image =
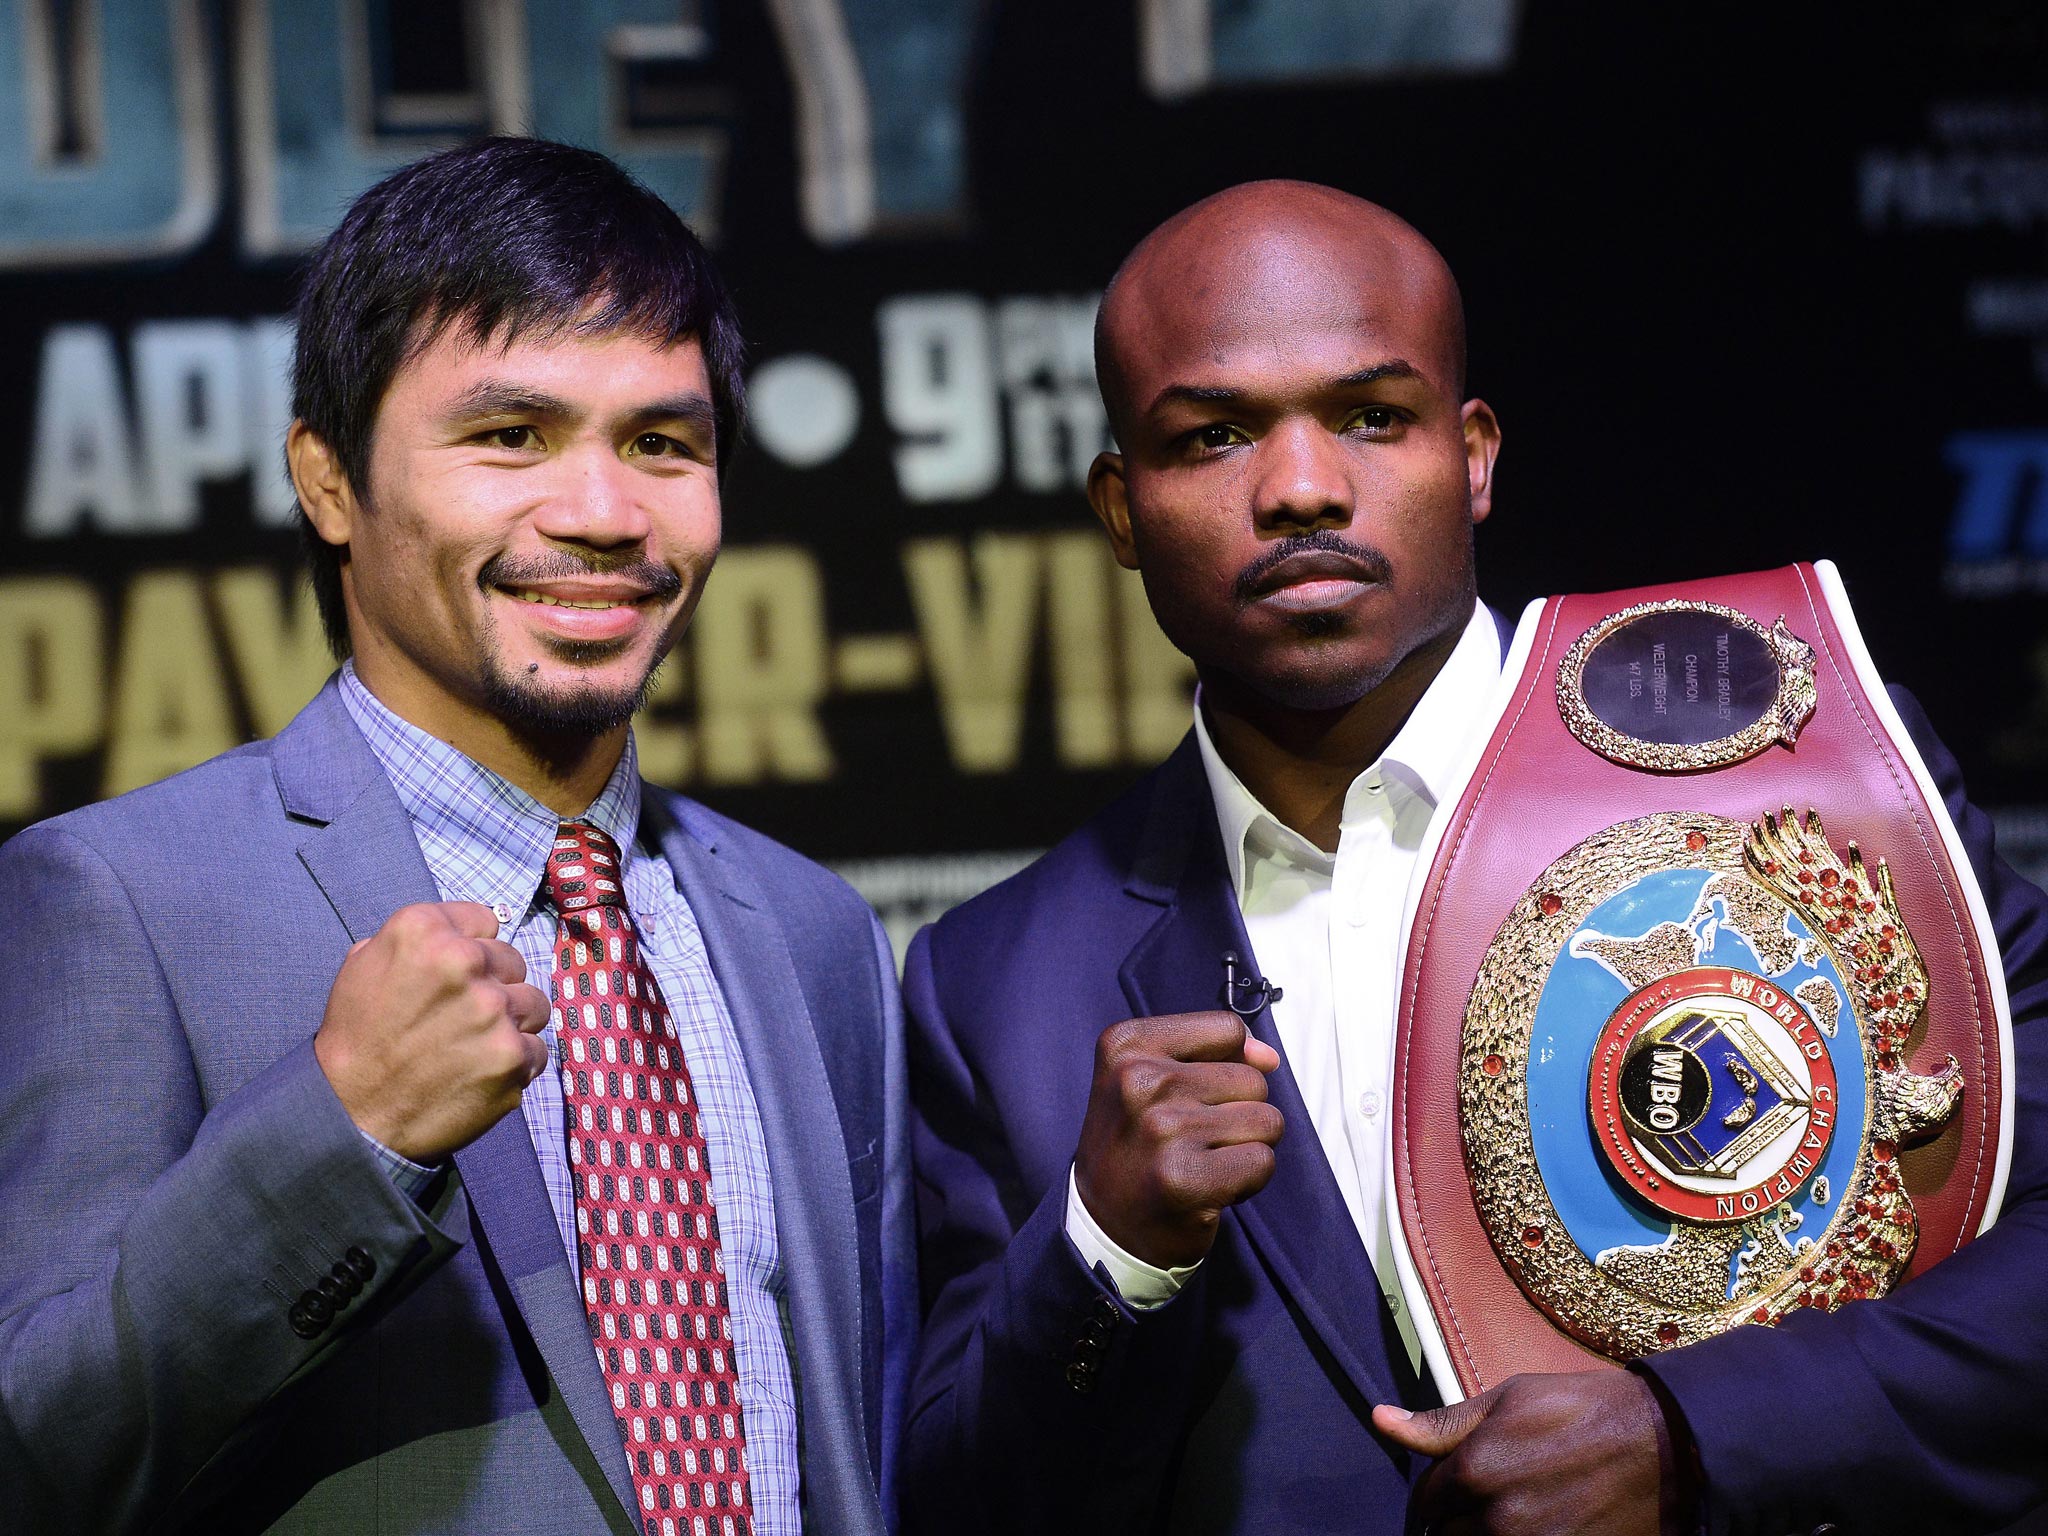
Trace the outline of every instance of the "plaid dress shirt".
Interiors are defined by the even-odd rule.
[[[737,1038],[696,921],[662,855],[636,844],[642,793],[631,737],[620,761],[598,798],[577,818],[610,834],[623,851],[626,903],[683,1045],[706,1136],[732,1315],[756,1531],[763,1536],[800,1536],[798,1426],[781,1259],[763,1131]],[[359,682],[351,663],[343,664],[340,689],[344,703],[396,790],[443,901],[473,901],[494,908],[503,938],[526,960],[529,981],[547,993],[552,972],[557,917],[540,898],[543,869],[561,818],[509,782],[392,713]],[[523,1093],[522,1108],[572,1274],[581,1279],[559,1070],[543,1072]],[[395,1179],[415,1193],[431,1173],[378,1146]],[[542,1031],[553,1067],[560,1068],[553,1022]]]

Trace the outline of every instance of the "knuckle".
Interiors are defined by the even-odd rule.
[[[1469,1446],[1462,1444],[1439,1464],[1439,1486],[1454,1502],[1484,1505],[1491,1501],[1492,1491],[1484,1478],[1482,1465]]]
[[[522,1087],[531,1071],[533,1059],[530,1037],[508,1030],[493,1038],[489,1055],[491,1070],[498,1078],[516,1080]]]
[[[1188,1128],[1191,1115],[1190,1107],[1177,1098],[1167,1097],[1146,1104],[1135,1117],[1137,1129],[1142,1139],[1163,1147],[1180,1139]]]
[[[1096,1049],[1098,1067],[1108,1067],[1132,1049],[1140,1047],[1143,1043],[1145,1020],[1127,1019],[1107,1027],[1098,1038]]]
[[[444,933],[449,930],[446,918],[434,903],[416,903],[401,908],[392,916],[387,926],[402,938],[415,941]]]
[[[1241,1184],[1250,1189],[1262,1188],[1271,1178],[1277,1166],[1276,1154],[1271,1146],[1262,1142],[1248,1144],[1243,1155],[1246,1168],[1246,1175]]]
[[[486,970],[485,957],[480,945],[448,930],[433,940],[430,951],[432,963],[438,974],[451,981],[459,981],[482,976]]]
[[[388,918],[370,942],[396,947],[402,951],[410,948],[424,935],[426,928],[417,908],[409,906],[400,908]]]
[[[1162,1097],[1172,1078],[1164,1063],[1153,1057],[1139,1057],[1119,1062],[1112,1071],[1118,1097],[1127,1109],[1135,1113],[1153,1104]]]

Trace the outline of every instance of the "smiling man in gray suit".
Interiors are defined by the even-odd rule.
[[[638,778],[628,720],[700,595],[720,542],[719,472],[740,420],[739,334],[722,280],[672,211],[599,155],[503,138],[430,157],[365,193],[316,259],[302,295],[289,456],[323,615],[346,665],[285,732],[149,789],[31,828],[0,857],[0,1529],[645,1532],[658,1536],[881,1532],[910,1317],[897,1003],[889,952],[872,915],[849,889],[783,847]]]

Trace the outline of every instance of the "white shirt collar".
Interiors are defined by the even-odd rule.
[[[1365,798],[1379,792],[1412,794],[1433,810],[1449,786],[1447,782],[1478,719],[1478,705],[1493,695],[1502,666],[1499,633],[1489,610],[1477,604],[1445,664],[1380,757],[1359,774],[1347,791],[1343,821],[1347,824],[1363,815]],[[1218,818],[1234,891],[1243,898],[1248,854],[1276,858],[1328,873],[1335,859],[1269,812],[1222,760],[1207,728],[1198,688],[1194,708],[1196,739]]]

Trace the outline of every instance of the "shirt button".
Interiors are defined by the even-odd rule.
[[[511,920],[511,909],[508,903],[501,901],[493,904],[492,910],[499,923],[503,924]]]
[[[1382,793],[1384,787],[1382,781],[1374,780],[1368,782],[1364,787],[1367,793],[1376,795]]]
[[[1390,1313],[1398,1317],[1403,1308],[1401,1297],[1397,1292],[1387,1292],[1386,1297]]]
[[[1361,1094],[1358,1103],[1359,1112],[1367,1119],[1376,1119],[1383,1108],[1383,1097],[1380,1091],[1375,1089],[1368,1089]]]

